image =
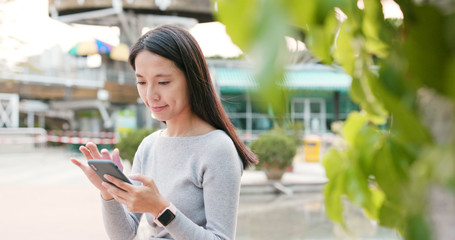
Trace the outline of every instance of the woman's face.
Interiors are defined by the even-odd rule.
[[[135,72],[137,83],[137,87],[139,95],[147,107],[152,111],[152,115],[156,120],[168,122],[174,120],[183,118],[189,114],[191,114],[191,111],[185,75],[172,61],[149,51],[144,50],[139,52],[135,59]]]

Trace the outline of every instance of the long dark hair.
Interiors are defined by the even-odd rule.
[[[139,38],[132,47],[129,59],[130,66],[135,70],[135,59],[138,53],[144,50],[150,51],[174,62],[177,67],[185,74],[190,98],[189,102],[192,110],[196,115],[216,128],[225,131],[232,140],[243,163],[245,169],[251,165],[258,162],[256,155],[242,143],[236,133],[233,125],[230,121],[222,106],[220,101],[217,97],[211,79],[205,59],[198,44],[191,34],[186,30],[180,27],[171,25],[164,25],[151,30]]]

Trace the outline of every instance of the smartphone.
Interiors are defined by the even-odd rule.
[[[102,180],[111,184],[113,184],[112,183],[105,179],[104,176],[106,174],[110,175],[130,184],[132,184],[131,182],[117,166],[115,163],[110,160],[90,159],[92,160],[88,160],[88,162],[89,166],[93,169]]]

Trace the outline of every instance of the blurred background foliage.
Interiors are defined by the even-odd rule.
[[[447,223],[453,229],[455,215],[453,207],[445,210],[438,202],[441,197],[453,205],[455,190],[454,103],[455,99],[455,1],[433,1],[395,0],[403,13],[403,19],[384,19],[382,3],[378,0],[282,0],[217,0],[213,1],[217,19],[226,25],[226,30],[236,44],[256,62],[256,79],[261,93],[258,97],[267,98],[275,116],[283,116],[286,111],[285,103],[286,91],[283,75],[287,61],[287,51],[283,36],[300,36],[312,54],[325,64],[340,66],[352,77],[350,96],[361,107],[361,111],[350,113],[340,133],[345,141],[327,152],[323,161],[329,181],[325,189],[325,205],[329,217],[344,226],[343,202],[348,200],[363,208],[369,217],[378,221],[380,225],[398,230],[405,239],[448,239],[454,231],[447,233]],[[441,217],[441,213],[450,215]]]
[[[134,156],[139,146],[143,139],[155,131],[156,131],[156,129],[152,129],[143,128],[135,130],[134,130],[121,137],[119,142],[114,146],[119,149],[120,155],[121,158],[129,161],[131,165],[132,165],[134,158]]]

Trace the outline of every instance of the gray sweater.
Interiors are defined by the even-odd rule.
[[[240,183],[243,165],[232,141],[224,131],[216,130],[200,136],[184,137],[166,137],[160,136],[160,131],[155,132],[144,139],[137,150],[132,168],[132,173],[139,173],[153,178],[161,194],[176,206],[178,210],[175,219],[165,228],[158,227],[153,221],[153,214],[146,213],[148,224],[156,230],[156,235],[150,239],[173,239],[177,240],[186,239],[200,240],[211,239],[235,239],[236,225],[240,188]],[[138,225],[142,214],[129,212],[126,207],[113,200],[107,201],[102,200],[103,216],[107,233],[111,239],[133,239],[136,234]]]

